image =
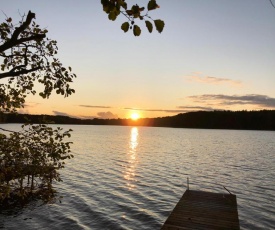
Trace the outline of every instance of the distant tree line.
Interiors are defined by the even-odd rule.
[[[64,116],[38,115],[18,114],[5,114],[2,118],[2,122],[11,123],[24,123],[28,120],[30,120],[34,123],[40,124],[41,122],[45,123],[62,124],[89,125],[107,125],[130,126],[168,127],[183,128],[221,129],[253,130],[275,130],[275,110],[263,110],[259,111],[201,111],[184,113],[172,116],[153,118],[142,118],[136,121],[129,119],[101,119],[97,118],[91,119],[81,119]]]

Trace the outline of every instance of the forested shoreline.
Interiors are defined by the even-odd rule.
[[[0,118],[0,122],[5,123],[25,123],[30,120],[33,123],[39,123],[83,125],[107,125],[130,126],[168,127],[183,128],[221,129],[253,130],[275,130],[275,110],[263,110],[259,111],[202,111],[183,113],[173,116],[150,118],[142,118],[135,121],[131,119],[102,119],[98,118],[90,119],[82,119],[65,116],[43,115],[17,114],[5,114]]]

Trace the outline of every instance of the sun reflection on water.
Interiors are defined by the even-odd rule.
[[[135,184],[134,184],[136,180],[135,178],[136,174],[136,166],[138,162],[137,161],[137,155],[136,157],[138,142],[138,135],[139,135],[137,127],[132,127],[134,128],[131,128],[130,138],[129,145],[129,150],[127,154],[127,159],[128,165],[127,163],[126,169],[124,173],[124,177],[126,180],[127,186],[129,189],[133,189],[135,188]]]

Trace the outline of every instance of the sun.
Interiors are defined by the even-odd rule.
[[[138,120],[140,117],[141,116],[137,113],[132,113],[131,115],[131,119],[134,120]]]

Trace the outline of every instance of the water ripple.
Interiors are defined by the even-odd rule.
[[[186,178],[190,177],[190,188],[208,191],[228,193],[223,186],[237,195],[238,207],[241,229],[274,229],[275,223],[275,186],[274,182],[275,174],[274,142],[275,132],[240,131],[228,130],[204,130],[136,127],[92,126],[74,126],[73,141],[73,152],[76,157],[66,163],[66,167],[61,173],[64,182],[55,185],[60,195],[64,197],[61,203],[42,205],[38,202],[32,203],[22,209],[0,214],[0,228],[15,229],[42,229],[159,229],[166,219],[185,190],[186,186]],[[70,129],[69,125],[63,127]]]

